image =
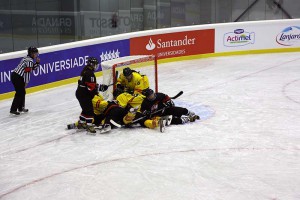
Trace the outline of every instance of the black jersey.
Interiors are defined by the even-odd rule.
[[[157,112],[159,110],[163,109],[165,107],[164,103],[169,100],[170,100],[170,97],[167,95],[163,93],[155,93],[156,96],[154,100],[150,100],[146,98],[144,100],[142,104],[141,105],[141,109],[140,109],[142,113],[146,111],[151,112],[149,113]]]
[[[96,78],[94,72],[94,70],[89,66],[85,66],[81,73],[80,80],[78,80],[78,87],[81,88],[85,88],[89,93],[93,95],[97,94],[96,82]]]

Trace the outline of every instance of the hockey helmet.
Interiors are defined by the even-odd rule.
[[[95,72],[98,68],[99,66],[99,64],[98,60],[94,57],[88,57],[87,59],[87,63],[88,65],[93,67],[94,69]]]
[[[152,89],[148,88],[144,90],[143,91],[142,93],[145,97],[146,95],[146,98],[150,101],[154,101],[156,99],[156,95],[154,91]]]
[[[31,45],[28,49],[28,55],[31,56],[33,54],[38,53],[38,49],[36,47],[32,46]]]
[[[153,94],[154,92],[152,89],[148,88],[144,90],[143,89],[142,94],[147,97]]]
[[[128,67],[127,67],[123,69],[123,73],[125,77],[127,77],[131,75],[132,74],[132,70]]]
[[[124,92],[121,88],[117,87],[113,92],[113,97],[116,98],[121,94]]]

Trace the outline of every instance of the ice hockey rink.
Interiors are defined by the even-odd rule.
[[[159,90],[172,96],[181,90],[185,93],[174,101],[176,105],[186,107],[200,115],[202,119],[194,123],[168,126],[164,133],[143,128],[127,129],[116,129],[106,134],[92,136],[70,130],[65,130],[66,124],[76,121],[81,110],[75,97],[76,83],[27,95],[26,100],[29,113],[16,117],[8,115],[12,99],[0,101],[0,199],[15,200],[39,199],[44,200],[101,200],[230,200],[300,200],[300,52],[293,53],[263,54],[212,58],[175,62],[159,65]]]

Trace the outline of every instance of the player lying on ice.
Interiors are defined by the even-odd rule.
[[[147,89],[142,92],[145,97],[138,95],[131,95],[127,93],[122,93],[122,90],[116,89],[114,92],[114,96],[119,104],[124,107],[130,108],[132,109],[126,109],[129,111],[123,119],[124,124],[129,124],[138,123],[142,126],[153,129],[160,126],[162,132],[164,124],[160,123],[164,123],[177,124],[183,124],[189,122],[193,122],[201,118],[193,112],[185,108],[175,106],[171,98],[167,95],[163,93],[156,93],[151,89]]]
[[[166,124],[183,124],[189,122],[193,122],[197,119],[200,119],[199,116],[185,108],[180,107],[176,107],[171,99],[168,95],[161,93],[155,93],[150,89],[144,90],[143,95],[133,95],[123,91],[118,87],[113,93],[115,100],[113,101],[105,101],[101,95],[95,95],[93,99],[92,98],[94,114],[94,119],[93,123],[96,127],[100,127],[98,132],[103,133],[109,131],[112,127],[126,125],[130,126],[135,123],[137,123],[144,127],[152,129],[159,127],[162,133]],[[68,125],[68,129],[76,128],[80,129],[84,128],[78,122],[73,124]]]
[[[154,128],[154,127],[147,125],[150,123],[143,123],[148,119],[139,111],[141,106],[141,105],[145,98],[146,97],[140,94],[134,94],[134,95],[127,92],[125,92],[120,88],[116,88],[113,93],[114,98],[116,103],[126,110],[127,114],[123,117],[123,122],[118,126],[122,125],[129,126],[133,125],[133,121],[136,124],[140,124],[141,126],[150,128]],[[133,120],[138,119],[140,120],[135,121]]]
[[[96,135],[97,129],[99,133],[103,133],[108,131],[111,130],[111,127],[116,127],[109,121],[112,120],[114,121],[122,124],[123,118],[127,113],[126,110],[113,101],[108,101],[104,100],[103,96],[99,94],[96,94],[92,100],[93,112],[94,112],[92,124],[96,132],[92,132],[88,131],[88,134]],[[79,121],[74,123],[67,126],[68,129],[86,129],[86,124],[82,123],[81,124]]]

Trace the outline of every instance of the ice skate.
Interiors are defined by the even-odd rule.
[[[16,111],[10,111],[10,114],[15,115],[15,116],[20,115],[20,112]]]
[[[172,119],[172,115],[166,115],[168,116],[164,116],[159,119],[159,122],[160,132],[164,133],[163,132],[165,131],[165,127],[171,124]]]
[[[78,129],[87,129],[87,124],[84,122],[77,121],[75,124],[75,125],[77,128]]]
[[[92,135],[96,135],[96,131],[94,125],[88,125],[86,126],[87,134]]]
[[[95,127],[95,130],[98,132],[96,133],[102,134],[110,131],[111,129],[111,125],[109,124],[104,124],[104,125],[97,127]]]
[[[18,110],[20,114],[21,113],[28,113],[29,111],[29,109],[23,108],[20,110]]]
[[[188,115],[190,122],[195,122],[196,120],[200,120],[200,117],[193,112],[189,111]]]

